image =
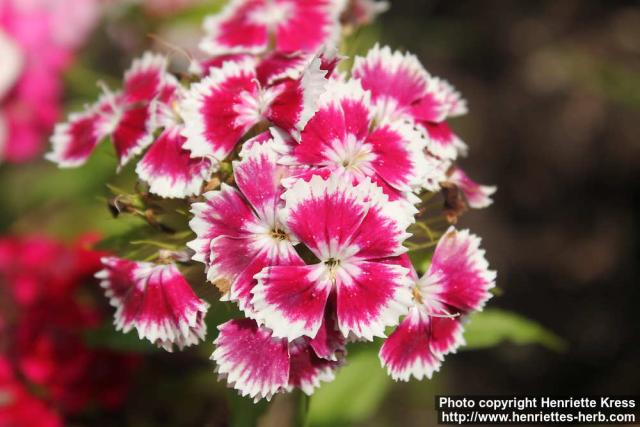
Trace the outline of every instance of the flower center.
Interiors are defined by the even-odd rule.
[[[272,238],[279,241],[283,241],[288,240],[288,236],[283,230],[277,229],[273,229],[270,234]]]
[[[278,96],[281,91],[281,87],[277,87],[279,86],[262,88],[256,80],[256,86],[254,90],[250,91],[243,91],[237,99],[237,103],[233,106],[233,110],[237,113],[237,116],[235,125],[239,127],[252,125],[262,121],[266,112],[271,105],[274,99]]]
[[[371,145],[359,140],[352,134],[348,134],[344,141],[338,140],[333,140],[331,148],[325,149],[325,155],[331,163],[343,168],[347,171],[361,175],[368,176],[373,173],[372,162],[375,158]]]

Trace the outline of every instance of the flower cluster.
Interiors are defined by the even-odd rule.
[[[100,267],[102,254],[87,248],[89,242],[85,239],[70,247],[46,238],[34,236],[25,238],[7,237],[0,239],[0,355],[0,425],[41,426],[60,426],[64,415],[77,413],[95,402],[106,408],[116,408],[124,401],[129,384],[129,377],[139,364],[139,358],[107,350],[92,348],[85,344],[85,334],[100,324],[103,312],[89,298],[91,288],[83,286],[93,281],[93,275]],[[30,393],[34,388],[40,391],[37,396]]]
[[[257,400],[299,388],[309,395],[323,381],[330,381],[345,359],[347,342],[387,337],[380,351],[381,362],[395,380],[430,377],[445,357],[462,345],[463,320],[487,301],[495,280],[476,236],[442,224],[455,221],[462,209],[486,207],[495,188],[477,185],[454,163],[468,148],[449,126],[448,119],[467,113],[465,99],[446,81],[430,75],[415,56],[376,45],[363,57],[356,57],[351,70],[340,69],[342,57],[334,47],[348,27],[371,21],[387,4],[369,0],[233,0],[220,14],[206,19],[201,49],[210,57],[191,66],[189,75],[181,81],[169,73],[167,59],[147,52],[126,72],[122,91],[106,90],[101,100],[57,126],[49,159],[64,167],[80,166],[102,140],[109,136],[121,167],[142,153],[135,170],[154,198],[186,198],[193,216],[188,225],[197,237],[188,243],[194,261],[204,264],[206,279],[220,290],[223,301],[235,302],[245,316],[219,325],[213,358],[219,374],[241,393]],[[194,293],[177,266],[189,263],[182,251],[162,251],[155,262],[105,257],[99,279],[116,311],[116,327],[125,331],[135,328],[140,336],[170,350],[195,344],[206,335],[204,319],[209,305]],[[436,247],[426,273],[419,279],[407,253]],[[427,200],[444,193],[444,210]]]

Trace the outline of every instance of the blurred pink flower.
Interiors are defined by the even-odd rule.
[[[0,4],[0,50],[3,58],[8,57],[10,66],[0,71],[0,161],[19,162],[27,161],[40,154],[47,136],[59,116],[62,87],[61,74],[72,61],[74,52],[83,42],[95,24],[99,13],[99,0],[3,0]]]
[[[100,326],[104,313],[91,297],[91,289],[98,290],[93,275],[101,267],[100,258],[106,253],[93,250],[89,247],[96,237],[88,235],[70,246],[49,238],[38,236],[16,237],[12,236],[0,237],[0,426],[61,426],[56,413],[49,414],[49,406],[57,408],[61,415],[77,413],[94,404],[110,409],[117,408],[124,401],[131,383],[131,376],[140,364],[140,359],[137,355],[90,347],[84,342],[85,334]],[[29,395],[26,390],[36,385],[40,391],[38,397]],[[31,420],[33,410],[42,413],[40,423]],[[4,408],[2,397],[10,399],[11,405]]]

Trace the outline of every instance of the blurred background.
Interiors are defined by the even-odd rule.
[[[635,1],[572,1],[512,2],[495,0],[482,2],[399,1],[379,20],[383,41],[415,52],[432,73],[448,77],[469,100],[470,113],[452,124],[471,147],[469,158],[460,162],[480,181],[498,185],[494,206],[470,213],[461,222],[482,235],[490,263],[498,270],[498,284],[505,292],[491,304],[526,315],[560,335],[568,344],[566,352],[551,352],[540,347],[504,345],[488,350],[461,352],[443,366],[440,386],[448,393],[475,394],[548,393],[566,395],[607,393],[640,394],[640,321],[637,314],[639,295],[640,211],[640,9]],[[422,425],[422,414],[432,414],[430,407],[420,407],[392,392],[393,402],[386,410],[407,420],[403,425]]]
[[[482,236],[491,266],[498,271],[499,294],[489,306],[521,314],[558,336],[538,339],[543,345],[518,345],[509,341],[487,348],[504,337],[470,338],[472,349],[450,356],[432,381],[395,384],[385,377],[376,360],[356,347],[352,352],[351,367],[339,375],[336,385],[324,386],[311,402],[311,425],[402,426],[435,425],[434,394],[540,394],[567,395],[640,393],[640,322],[637,312],[640,295],[638,258],[640,254],[640,11],[636,1],[438,1],[392,1],[390,10],[350,38],[349,50],[365,52],[375,41],[415,53],[432,74],[446,78],[467,97],[470,113],[449,123],[470,148],[470,155],[459,162],[477,181],[499,186],[492,207],[466,214],[459,223]],[[217,381],[207,358],[213,348],[209,339],[199,349],[171,355],[109,335],[110,311],[105,301],[95,296],[94,305],[105,314],[104,326],[91,333],[89,340],[111,349],[142,354],[127,394],[118,406],[94,406],[68,417],[66,426],[205,426],[249,425],[258,419],[261,426],[286,426],[293,406],[291,398],[279,395],[268,409],[234,397]],[[132,170],[114,174],[114,155],[103,148],[81,169],[61,171],[40,158],[45,147],[37,144],[33,156],[7,155],[0,167],[0,235],[44,234],[69,243],[94,230],[105,236],[128,232],[133,220],[112,218],[107,208],[105,182],[132,186]],[[186,56],[168,45],[189,46],[199,39],[201,17],[219,9],[221,2],[140,2],[126,5],[114,0],[93,15],[82,40],[74,42],[58,67],[61,78],[59,111],[40,113],[46,130],[48,114],[55,118],[94,99],[98,92],[95,82],[101,80],[114,87],[133,56],[151,46],[171,53],[173,60],[186,65]],[[16,110],[8,104],[15,93],[2,100],[6,115]],[[509,317],[490,318],[499,330]],[[36,138],[46,138],[44,129]]]

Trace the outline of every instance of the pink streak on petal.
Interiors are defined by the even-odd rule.
[[[113,257],[106,257],[101,260],[104,267],[104,269],[99,272],[95,276],[101,280],[100,286],[105,289],[105,294],[110,300],[111,305],[115,307],[120,305],[128,292],[134,286],[135,276],[135,271],[138,265],[135,261]]]
[[[321,61],[315,57],[304,70],[300,78],[294,80],[290,79],[276,85],[272,90],[277,90],[278,94],[269,106],[265,114],[266,118],[280,128],[290,133],[296,140],[300,140],[300,132],[305,128],[309,121],[318,110],[320,97],[324,92],[328,82],[325,77],[327,72],[321,69]]]
[[[410,115],[417,121],[423,121],[435,123],[440,122],[446,117],[446,107],[441,100],[438,100],[433,93],[427,93],[423,97],[411,104],[410,109]]]
[[[124,304],[133,304],[137,309],[135,316],[135,325],[141,338],[145,338],[163,347],[170,352],[174,344],[181,350],[185,347],[195,344],[205,336],[206,326],[204,322],[204,315],[208,308],[208,304],[197,297],[175,265],[164,265],[142,266],[136,273],[136,288],[139,292],[127,295]]]

